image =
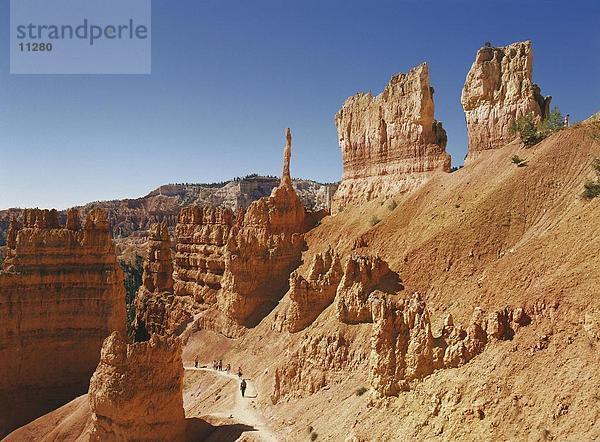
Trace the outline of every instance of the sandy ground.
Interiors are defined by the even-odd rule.
[[[219,441],[248,440],[266,442],[274,442],[280,440],[267,426],[264,419],[259,412],[254,409],[253,405],[258,394],[255,384],[250,380],[246,380],[247,386],[245,397],[241,397],[240,388],[241,380],[236,375],[221,371],[217,371],[207,368],[184,367],[186,371],[193,371],[208,377],[217,376],[227,381],[225,387],[222,391],[222,395],[229,395],[233,399],[225,409],[203,416],[202,419],[210,423],[217,422],[230,422],[230,425],[219,425],[206,440],[211,441]],[[248,428],[240,433],[239,438],[232,438],[232,426],[240,428]]]

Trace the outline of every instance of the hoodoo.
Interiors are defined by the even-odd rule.
[[[122,272],[117,263],[114,246],[109,231],[105,212],[97,210],[90,211],[82,229],[77,211],[69,211],[65,228],[59,225],[56,210],[24,210],[22,228],[13,221],[7,240],[8,252],[0,273],[0,389],[0,436],[83,393],[87,390],[90,377],[98,363],[103,340],[114,330],[125,331],[125,297]]]
[[[169,239],[166,226],[162,227],[161,234],[151,235],[148,259],[145,268],[144,284],[138,295],[138,332],[145,323],[146,331],[162,334],[179,334],[194,317],[198,320],[198,328],[207,328],[229,336],[238,336],[248,327],[254,326],[273,308],[288,289],[290,273],[300,264],[303,245],[302,235],[319,219],[314,213],[305,210],[293,186],[290,172],[292,133],[287,128],[283,159],[283,171],[280,183],[271,194],[252,203],[247,210],[241,210],[236,213],[226,208],[190,206],[181,210],[176,228],[177,239],[172,289],[162,290],[156,287],[155,279],[167,281],[170,270],[162,264],[169,248],[163,244]]]
[[[533,83],[533,55],[531,41],[513,43],[504,47],[494,47],[486,46],[479,49],[474,62],[467,76],[462,93],[461,101],[465,114],[468,132],[469,151],[467,159],[473,159],[478,152],[501,147],[518,137],[511,129],[512,123],[520,116],[531,115],[536,122],[548,115],[551,97],[543,97],[539,86]]]
[[[115,332],[105,340],[102,350],[100,362],[90,381],[89,399],[92,418],[91,441],[124,440],[151,440],[185,441],[185,420],[182,391],[184,370],[181,359],[181,343],[178,337],[164,337],[153,335],[148,342],[128,344],[120,333]]]
[[[291,132],[287,128],[282,179],[279,186],[274,189],[270,197],[261,199],[251,204],[244,214],[240,228],[232,231],[227,244],[226,266],[223,278],[224,291],[221,304],[228,317],[245,326],[252,326],[272,309],[287,290],[290,273],[300,264],[303,241],[301,236],[310,226],[307,214],[291,183],[290,169],[291,147]]]
[[[173,265],[171,257],[169,232],[166,222],[151,225],[148,241],[148,251],[144,266],[142,285],[139,290],[136,297],[136,318],[135,323],[136,341],[144,341],[152,334],[175,334],[181,331],[191,318],[190,314],[186,308],[185,298],[174,296]]]
[[[383,92],[375,97],[370,93],[360,93],[348,98],[336,115],[335,120],[343,161],[343,178],[332,203],[332,212],[338,212],[349,204],[364,202],[380,197],[388,197],[397,193],[413,189],[427,180],[434,171],[450,171],[451,159],[445,150],[447,138],[441,123],[434,119],[433,89],[430,85],[427,63],[423,63],[406,73],[393,76]]]

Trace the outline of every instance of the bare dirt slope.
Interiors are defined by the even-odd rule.
[[[183,357],[187,366],[198,353],[204,360],[223,359],[223,363],[241,367],[258,392],[254,405],[267,422],[263,423],[281,440],[461,440],[592,440],[600,438],[600,224],[600,199],[587,201],[580,198],[585,181],[594,177],[591,161],[600,155],[600,124],[590,123],[557,133],[532,148],[523,149],[516,142],[494,151],[486,152],[454,174],[440,174],[414,192],[352,208],[328,218],[305,236],[308,244],[300,271],[305,273],[313,255],[331,246],[345,259],[352,253],[379,254],[400,275],[404,288],[401,297],[420,291],[431,314],[434,335],[438,336],[444,316],[451,312],[457,323],[465,324],[476,306],[490,311],[507,306],[527,306],[534,314],[531,324],[520,329],[511,340],[489,342],[484,351],[462,367],[443,369],[410,384],[410,389],[397,397],[377,398],[369,385],[370,324],[347,325],[339,322],[331,305],[306,330],[291,334],[280,329],[280,315],[290,301],[287,294],[275,309],[244,337],[233,341],[199,332],[190,337]],[[184,392],[188,419],[226,412],[236,405],[229,380],[186,373]],[[516,154],[528,160],[526,167],[517,167],[510,160]],[[238,437],[248,429],[232,428]]]
[[[353,208],[325,220],[306,236],[308,245],[301,271],[305,271],[314,254],[331,246],[345,258],[352,252],[377,254],[386,259],[403,280],[405,294],[420,291],[432,315],[435,336],[445,314],[452,313],[456,321],[465,324],[476,306],[490,311],[507,306],[529,306],[538,313],[532,324],[520,331],[511,341],[496,342],[464,367],[439,371],[412,386],[410,391],[390,399],[377,399],[355,392],[360,387],[368,387],[368,361],[370,346],[370,326],[339,324],[330,305],[310,327],[296,334],[277,331],[277,316],[289,301],[286,295],[277,309],[226,354],[223,359],[248,367],[260,390],[275,392],[275,369],[290,366],[293,379],[285,397],[275,405],[264,396],[258,401],[271,423],[289,440],[306,440],[310,433],[317,433],[318,440],[344,440],[348,434],[359,440],[395,440],[402,437],[477,440],[501,439],[532,440],[560,439],[585,440],[600,436],[600,280],[600,201],[580,199],[584,182],[594,176],[591,166],[592,159],[600,156],[600,126],[586,125],[559,132],[534,147],[525,150],[516,142],[498,150],[488,152],[453,174],[440,174],[415,192]],[[322,361],[336,336],[347,342],[346,361],[326,368]],[[516,154],[528,160],[526,167],[516,167],[510,160]]]
[[[86,440],[85,435],[91,428],[91,414],[87,394],[81,396],[52,412],[40,417],[23,427],[14,431],[3,440],[7,442],[30,441],[42,440],[42,435],[44,441],[82,441]]]

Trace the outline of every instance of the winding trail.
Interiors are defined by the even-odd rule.
[[[246,434],[243,436],[251,436],[252,440],[268,442],[276,442],[280,440],[268,427],[263,417],[255,410],[251,406],[251,402],[259,395],[253,382],[246,378],[247,387],[246,392],[246,397],[242,398],[240,392],[239,387],[241,382],[237,375],[207,368],[183,367],[187,371],[205,371],[234,381],[235,388],[231,393],[234,397],[234,401],[233,405],[227,412],[211,414],[210,416],[225,419],[232,417],[236,422],[253,428],[252,434]],[[205,441],[222,441],[224,440],[218,428]]]

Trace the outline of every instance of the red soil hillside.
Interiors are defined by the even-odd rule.
[[[600,155],[600,124],[591,122],[559,132],[527,150],[517,142],[479,154],[456,173],[436,173],[416,191],[351,207],[322,220],[319,226],[304,235],[308,246],[291,288],[272,312],[238,339],[226,339],[216,331],[185,331],[184,365],[189,367],[197,354],[203,364],[218,358],[235,368],[241,365],[255,392],[247,404],[266,418],[266,424],[279,440],[302,441],[311,438],[318,440],[592,440],[600,435],[600,199],[582,200],[583,183],[594,177],[591,161]],[[200,372],[187,372],[183,383],[185,415],[209,420],[231,407],[230,384],[216,384]],[[302,330],[291,333],[286,326],[291,305],[300,316],[304,307],[298,300],[318,292],[324,311],[310,310],[311,321],[293,323]],[[355,307],[367,293],[372,309],[353,316]],[[514,154],[527,159],[527,166],[518,167],[510,161]],[[329,287],[341,277],[333,302]],[[42,419],[55,419],[52,413],[34,422],[38,429]],[[250,429],[241,436],[255,440]],[[388,284],[394,274],[400,279],[393,285]],[[342,269],[331,260],[338,255]]]
[[[518,142],[485,153],[455,174],[439,174],[415,192],[353,208],[328,218],[306,235],[308,246],[300,272],[305,275],[314,255],[331,247],[346,261],[350,253],[379,254],[399,275],[405,288],[401,298],[419,290],[431,315],[434,336],[439,336],[444,316],[451,312],[456,323],[466,324],[477,306],[488,312],[523,306],[531,312],[531,324],[518,330],[512,339],[490,342],[483,352],[461,367],[438,370],[410,384],[410,390],[396,397],[379,399],[354,393],[358,387],[368,386],[371,324],[348,325],[338,322],[333,303],[309,327],[298,333],[279,332],[279,317],[291,301],[287,294],[274,312],[222,357],[250,368],[264,396],[258,398],[263,411],[289,440],[303,440],[309,427],[323,439],[344,440],[341,434],[355,436],[347,440],[371,440],[371,434],[378,434],[378,440],[393,440],[410,435],[418,439],[437,437],[443,440],[519,439],[546,440],[568,435],[584,439],[600,436],[600,372],[600,271],[600,200],[585,201],[580,197],[584,182],[594,176],[590,162],[600,155],[600,126],[588,124],[557,133],[532,148],[523,149]],[[510,161],[514,153],[528,160],[527,167],[518,167]],[[371,227],[373,215],[381,221]]]

